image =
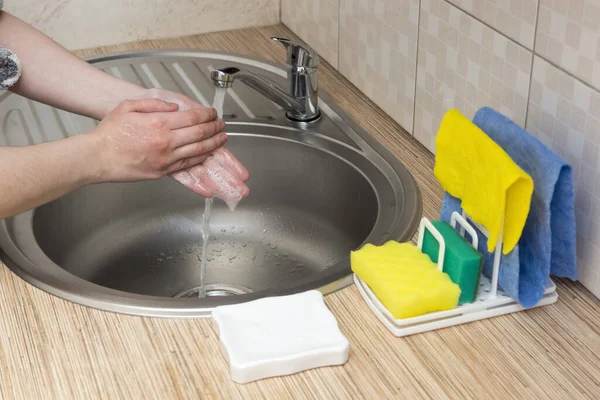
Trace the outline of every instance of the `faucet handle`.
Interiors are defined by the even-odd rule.
[[[287,54],[287,63],[296,67],[316,68],[318,66],[319,60],[317,53],[306,44],[298,44],[287,38],[271,37],[271,39],[280,43],[286,48]]]

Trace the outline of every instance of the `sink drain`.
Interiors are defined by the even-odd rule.
[[[205,287],[206,297],[221,297],[226,296],[241,295],[253,292],[248,288],[241,285],[229,284],[216,283],[206,284]],[[194,286],[194,287],[186,289],[180,292],[173,297],[177,298],[197,298],[200,291],[200,286]]]

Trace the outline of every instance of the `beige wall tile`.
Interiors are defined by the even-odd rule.
[[[524,126],[527,106],[532,53],[491,29],[443,0],[421,0],[421,22],[427,20],[427,24],[421,23],[418,57],[416,96],[416,107],[417,111],[414,127],[414,136],[435,153],[435,137],[444,113],[451,108],[458,108],[467,118],[472,118],[477,109],[483,106],[490,106]],[[439,48],[445,49],[445,59],[439,56]],[[448,39],[458,35],[458,45]],[[439,35],[439,30],[443,27],[446,35]],[[443,74],[437,70],[450,71]]]
[[[452,3],[458,6],[470,14],[481,20],[529,49],[533,48],[538,0],[448,0]]]
[[[409,132],[413,129],[414,92],[415,88],[419,0],[340,0],[340,44],[339,71]],[[421,39],[426,47],[429,41],[433,46],[437,40],[434,34]],[[444,48],[431,48],[432,52],[441,58],[445,57]],[[444,70],[437,73],[444,74]]]
[[[325,60],[337,69],[338,63],[338,14],[339,0],[281,0],[281,20],[287,26],[318,53]]]
[[[534,63],[527,130],[537,137],[555,152],[572,165],[575,185],[576,201],[576,216],[578,249],[577,256],[581,282],[593,292],[600,296],[599,266],[600,254],[600,159],[599,155],[600,133],[600,93],[556,68],[536,55]]]
[[[536,37],[536,53],[571,73],[596,88],[600,90],[600,3],[596,0],[540,0],[539,19]]]
[[[600,298],[600,149],[600,12],[600,3],[595,0],[420,0],[339,0],[339,71],[435,154],[435,138],[443,115],[449,108],[457,108],[469,119],[481,106],[489,106],[506,115],[531,132],[555,152],[565,158],[572,166],[576,192],[577,256],[581,282]],[[286,23],[298,32],[286,19],[300,20],[322,12],[318,0],[282,0],[282,12]],[[325,50],[337,49],[330,37],[330,45],[321,40]],[[543,58],[576,76],[580,81],[547,62]],[[536,56],[532,67],[534,35]],[[309,30],[319,31],[314,24]]]

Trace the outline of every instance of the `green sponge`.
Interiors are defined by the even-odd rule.
[[[449,225],[443,221],[432,221],[432,225],[439,231],[445,241],[444,272],[448,274],[452,281],[460,287],[461,293],[459,300],[459,304],[469,303],[475,300],[477,293],[482,266],[482,255],[471,246]],[[438,260],[439,243],[427,229],[424,234],[422,252],[428,255],[435,264]]]

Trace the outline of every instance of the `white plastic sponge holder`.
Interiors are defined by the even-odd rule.
[[[478,292],[474,302],[460,305],[454,309],[445,311],[434,312],[419,316],[402,319],[395,319],[366,284],[354,273],[353,279],[360,293],[368,306],[382,323],[396,336],[400,337],[434,330],[498,316],[527,309],[498,288],[498,275],[502,252],[502,229],[495,249],[492,278],[490,279],[481,274]],[[456,229],[460,225],[459,233],[464,238],[467,231],[472,239],[471,245],[477,250],[478,244],[478,237],[473,227],[474,225],[489,239],[489,233],[484,227],[476,223],[463,210],[462,215],[454,211],[451,217],[451,225]],[[445,243],[442,236],[427,218],[423,218],[419,227],[418,247],[422,248],[425,229],[429,230],[441,245],[438,259],[438,268],[443,272],[443,262],[445,251]],[[543,297],[533,308],[555,303],[558,298],[554,282],[549,278]]]

